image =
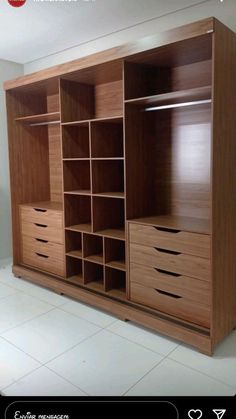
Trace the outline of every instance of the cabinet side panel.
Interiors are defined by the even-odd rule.
[[[20,104],[13,92],[7,92],[6,100],[7,102],[8,128],[9,148],[10,170],[11,192],[12,216],[13,242],[13,254],[14,264],[20,263],[21,241],[19,213],[19,204],[41,201],[46,201],[50,199],[49,170],[48,147],[48,143],[47,126],[35,127],[25,126],[19,123],[15,122],[15,118],[19,115],[20,109]]]
[[[212,335],[213,345],[217,344],[226,335],[236,326],[236,264],[235,260],[236,250],[236,143],[235,139],[236,127],[236,119],[235,115],[236,105],[236,35],[216,20],[213,41],[214,77],[213,84],[213,135],[212,190],[212,264],[213,286],[213,302]]]

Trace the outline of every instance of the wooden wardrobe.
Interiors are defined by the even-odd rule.
[[[213,17],[128,44],[12,80],[5,83],[7,101],[13,228],[13,274],[112,313],[124,320],[130,320],[195,347],[204,353],[212,354],[216,345],[236,326],[236,37],[234,33]]]

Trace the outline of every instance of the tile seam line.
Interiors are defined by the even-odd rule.
[[[167,356],[168,359],[174,362],[191,370],[200,373],[202,375],[207,377],[219,383],[226,385],[226,386],[232,388],[235,392],[235,396],[236,394],[236,385],[235,387],[225,381],[223,381],[210,375],[203,372],[197,369],[183,363]]]
[[[146,23],[166,17],[170,15],[190,9],[198,6],[204,4],[211,2],[213,0],[202,0],[190,6],[186,6],[182,8],[169,12],[163,14],[137,23],[133,25],[130,25],[114,31],[105,34],[91,39],[61,50],[49,54],[32,60],[21,63],[18,63],[24,66],[31,64],[43,59],[48,58],[54,55],[66,52],[66,51],[88,44],[88,43],[96,41],[121,32],[130,29],[134,28]],[[31,74],[29,73],[25,73],[24,75]]]

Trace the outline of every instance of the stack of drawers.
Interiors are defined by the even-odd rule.
[[[145,225],[129,222],[129,244],[130,266],[130,300],[158,310],[195,324],[209,328],[210,322],[210,235],[200,234]]]
[[[20,208],[21,232],[22,238],[22,262],[25,264],[50,273],[60,276],[65,276],[64,248],[63,243],[63,222],[62,211],[52,209],[48,209],[47,205],[36,206],[32,205],[21,205]]]

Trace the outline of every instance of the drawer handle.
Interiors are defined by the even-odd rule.
[[[41,254],[42,253],[37,253],[36,251],[36,255],[42,258],[49,258],[49,256]]]
[[[160,248],[156,248],[154,249],[160,252],[166,253],[174,255],[180,255],[181,253],[182,252],[173,251]]]
[[[37,238],[35,238],[36,241],[44,243],[48,243],[48,241],[46,240],[41,239]]]
[[[180,274],[179,274],[167,271],[162,269],[156,268],[154,268],[157,272],[167,275],[176,277],[180,277],[182,275]]]
[[[154,290],[163,295],[164,295],[177,299],[181,299],[182,297],[178,295],[177,295],[167,292],[164,291],[159,289],[156,289]]]
[[[45,213],[46,212],[48,211],[46,209],[34,208],[34,211],[41,212]]]
[[[157,230],[160,231],[167,232],[171,233],[176,234],[181,232],[181,230],[174,230],[169,228],[161,227],[153,227]]]
[[[36,223],[34,224],[38,227],[46,228],[49,226],[42,224]]]

